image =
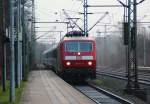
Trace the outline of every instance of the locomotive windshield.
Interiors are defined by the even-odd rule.
[[[65,48],[66,52],[91,52],[92,50],[92,42],[66,42],[65,44]]]
[[[78,52],[78,42],[66,42],[65,45],[66,50],[65,48],[65,50],[68,52]]]

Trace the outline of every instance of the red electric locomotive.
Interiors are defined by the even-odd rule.
[[[58,63],[59,61],[58,68],[58,73],[64,77],[67,76],[74,76],[72,77],[78,76],[86,78],[91,77],[91,78],[95,78],[96,74],[96,47],[94,39],[86,37],[65,37],[60,43],[58,47],[58,54],[59,58]]]
[[[57,64],[53,64],[53,66],[56,72],[57,73],[61,76],[66,79],[67,78],[81,78],[85,79],[90,78],[95,78],[96,76],[96,47],[95,40],[93,38],[87,37],[64,37],[58,45],[56,49],[51,49],[54,51],[49,52],[48,51],[49,55],[45,55],[48,56],[54,55],[54,53],[58,55],[55,55],[57,57],[54,63],[56,63]],[[50,60],[50,57],[49,58]],[[51,53],[51,55],[50,54]]]

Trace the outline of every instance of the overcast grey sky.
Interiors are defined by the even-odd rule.
[[[79,15],[77,12],[83,12],[83,0],[35,0],[36,16],[36,21],[54,21],[58,20],[61,21],[65,21],[65,17],[66,18],[62,12],[62,8],[63,10],[64,8],[70,17],[78,17],[82,19],[77,22],[82,28],[83,26],[83,21],[82,23],[83,15]],[[88,8],[89,12],[103,12],[99,14],[97,14],[89,15],[89,28],[101,17],[104,15],[104,12],[109,12],[109,15],[105,16],[105,18],[101,21],[102,23],[117,24],[117,23],[122,21],[123,19],[123,8]],[[141,21],[141,22],[146,21],[150,22],[150,0],[145,0],[143,3],[138,5],[138,8],[137,19]],[[88,0],[88,4],[91,5],[113,5],[111,4],[117,5],[119,4],[117,0]],[[46,31],[55,29],[56,30],[64,30],[65,25],[59,26],[54,27],[54,24],[50,24],[44,25],[46,24],[40,24],[35,26],[46,27],[48,26],[50,28],[38,28]],[[90,32],[92,33],[96,32],[98,29],[99,28],[95,28]],[[44,34],[42,33],[38,33],[38,35]],[[123,2],[126,0],[120,0]],[[50,34],[47,35],[55,34],[56,33]],[[75,12],[71,12],[73,11],[77,11]],[[139,1],[141,0],[136,0]],[[101,31],[103,31],[102,29]],[[57,37],[58,39],[58,36]]]

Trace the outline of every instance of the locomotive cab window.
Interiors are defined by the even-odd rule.
[[[66,52],[78,52],[78,42],[66,42],[65,44],[65,48]]]
[[[90,42],[81,42],[79,43],[80,51],[81,52],[91,52],[92,50],[92,43]]]
[[[93,46],[92,42],[66,42],[65,45],[65,51],[68,52],[91,52],[93,50]]]

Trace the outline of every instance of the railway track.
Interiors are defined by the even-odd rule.
[[[105,68],[101,69],[97,69],[97,73],[96,71],[97,76],[102,75],[111,77],[123,80],[127,80],[125,69],[118,69],[108,68]],[[139,75],[139,79],[138,77],[139,81],[139,83],[144,85],[148,85],[149,87],[150,83],[150,73],[140,71],[138,75]]]
[[[101,89],[101,88],[91,84],[87,85],[78,85],[74,86],[76,89],[88,97],[92,100],[97,104],[133,104],[133,103],[116,95],[109,92],[103,89]]]

